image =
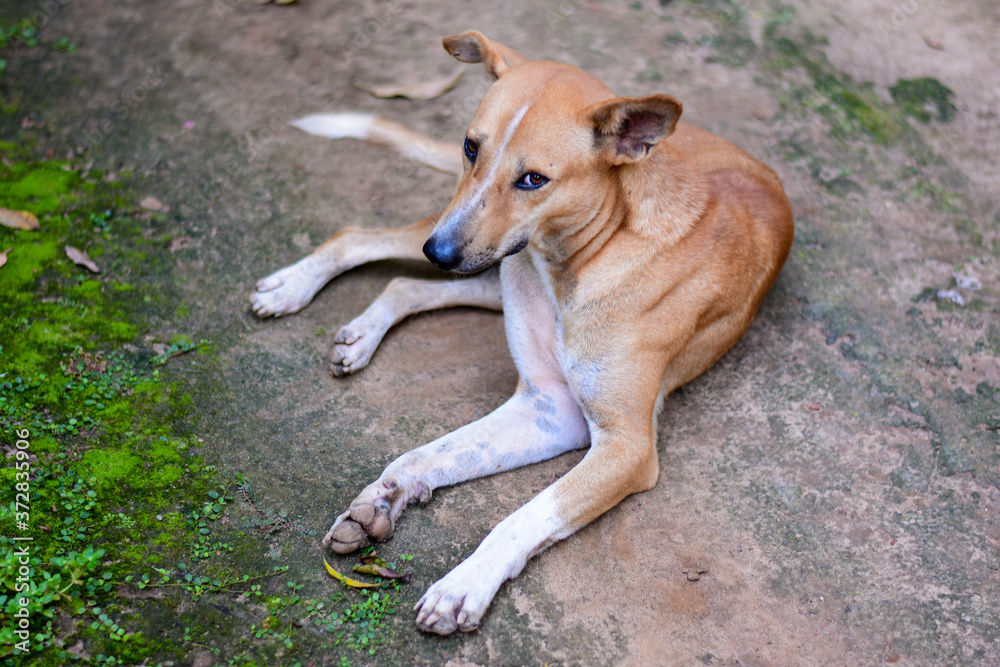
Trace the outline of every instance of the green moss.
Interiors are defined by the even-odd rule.
[[[903,113],[925,123],[929,122],[936,117],[937,121],[946,122],[952,120],[955,116],[957,109],[951,100],[954,96],[954,92],[942,84],[937,79],[930,77],[922,77],[914,79],[901,79],[893,86],[889,90],[893,100],[899,105]]]
[[[0,274],[0,290],[13,294],[15,290],[21,289],[34,282],[39,271],[51,265],[60,254],[61,249],[56,241],[36,241],[32,232],[26,231],[4,230],[0,238],[12,248],[8,256],[8,260]]]
[[[95,302],[101,299],[101,292],[104,285],[100,280],[86,280],[75,286],[69,288],[69,293],[78,298],[88,299]]]
[[[156,280],[169,282],[172,257],[140,233],[143,223],[121,204],[117,186],[88,181],[62,163],[26,162],[15,147],[3,144],[4,160],[0,167],[0,206],[36,213],[41,228],[30,232],[0,227],[0,247],[14,247],[0,275],[0,303],[6,316],[0,321],[0,425],[5,438],[15,429],[29,428],[33,459],[32,522],[46,525],[46,531],[34,531],[34,551],[42,562],[91,547],[114,555],[105,567],[115,581],[162,561],[187,560],[198,531],[184,518],[217,483],[212,472],[186,453],[186,442],[173,436],[174,424],[186,421],[192,397],[181,391],[175,401],[168,386],[150,366],[152,351],[144,348],[140,335],[144,328],[143,271],[155,264]],[[83,578],[100,589],[67,603],[66,598],[49,598],[37,612],[64,617],[67,622],[39,628],[33,657],[38,665],[62,665],[68,658],[52,641],[75,634],[84,639],[91,654],[115,655],[123,662],[143,662],[152,650],[142,636],[141,620],[131,621],[129,648],[108,639],[108,629],[90,630],[91,611],[76,617],[75,604],[89,609],[95,602],[124,626],[115,585]],[[130,286],[85,271],[65,258],[64,245],[86,248],[92,257],[103,256],[102,267],[127,262],[132,269]],[[4,506],[13,500],[13,484],[3,483],[0,501]],[[12,647],[0,640],[0,664],[11,664],[5,654]],[[154,517],[168,508],[177,508],[164,523]],[[171,299],[158,288],[155,301],[166,306]],[[4,467],[0,479],[5,482],[14,468]],[[7,545],[10,533],[5,526],[0,542]],[[160,540],[155,553],[149,547],[154,538]]]
[[[54,212],[77,199],[71,190],[79,184],[79,176],[75,171],[69,170],[66,164],[58,162],[50,162],[32,165],[21,163],[7,167],[5,177],[0,183],[0,199],[7,208],[16,208],[8,203],[17,202],[17,208],[29,210],[37,216]]]
[[[908,128],[900,110],[886,103],[875,93],[874,85],[868,82],[857,83],[831,65],[821,47],[826,43],[806,30],[795,37],[780,35],[779,26],[787,25],[788,21],[769,24],[764,31],[767,47],[767,62],[771,69],[779,73],[783,70],[802,68],[812,82],[813,91],[793,91],[792,99],[800,99],[826,120],[834,135],[844,139],[862,133],[884,146],[898,141]],[[818,100],[813,97],[814,92],[820,95]]]
[[[117,485],[123,482],[130,483],[133,476],[137,469],[141,467],[143,462],[139,457],[123,451],[110,449],[93,449],[84,453],[80,460],[81,471],[96,478],[97,487],[106,487],[110,485]]]

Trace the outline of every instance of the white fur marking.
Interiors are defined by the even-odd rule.
[[[470,211],[479,205],[486,191],[494,182],[502,161],[503,156],[518,127],[531,104],[531,102],[521,107],[514,116],[497,148],[496,152],[486,176],[481,182],[475,193],[456,210],[451,213],[442,228],[443,229],[458,225]]]

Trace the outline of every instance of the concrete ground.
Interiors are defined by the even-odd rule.
[[[415,316],[390,332],[368,368],[348,379],[331,378],[324,361],[338,327],[358,315],[394,275],[433,275],[421,265],[387,262],[354,270],[332,282],[302,313],[276,320],[255,320],[247,302],[256,280],[300,257],[342,226],[391,227],[434,213],[450,198],[453,178],[358,141],[320,141],[286,125],[295,117],[318,111],[367,110],[447,140],[459,141],[485,86],[481,70],[471,65],[454,91],[429,102],[374,98],[358,86],[429,79],[455,70],[440,38],[472,27],[530,56],[580,65],[625,96],[666,91],[685,103],[684,117],[767,161],[783,179],[796,215],[797,236],[791,257],[750,332],[714,369],[667,399],[659,436],[660,482],[532,561],[520,577],[502,588],[478,633],[443,639],[416,632],[407,606],[392,621],[393,636],[370,664],[760,664],[1000,664],[1000,212],[998,208],[1000,125],[1000,6],[988,0],[933,4],[919,0],[789,1],[534,2],[334,1],[261,6],[229,0],[85,0],[59,5],[45,30],[74,40],[78,52],[27,51],[8,66],[5,94],[31,120],[45,145],[112,173],[170,206],[169,231],[187,238],[167,279],[178,295],[176,318],[154,321],[154,336],[180,332],[211,341],[217,364],[174,363],[168,371],[194,393],[206,455],[253,481],[262,499],[319,533],[392,458],[493,410],[511,393],[517,380],[498,314],[465,309]],[[432,503],[405,514],[387,551],[414,554],[415,577],[402,602],[408,603],[472,551],[492,526],[577,463],[576,454],[436,493]],[[319,568],[319,539],[296,534],[270,546],[317,597],[331,585]],[[898,82],[930,77],[954,92],[907,103]],[[310,661],[332,665],[334,651],[318,636]],[[3,2],[3,17],[21,16],[32,3]]]

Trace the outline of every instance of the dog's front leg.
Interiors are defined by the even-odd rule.
[[[592,445],[586,456],[575,468],[495,527],[471,556],[430,587],[415,607],[417,625],[423,630],[443,635],[455,632],[475,630],[500,586],[520,573],[528,559],[551,544],[568,536],[614,506],[626,496],[652,487],[658,475],[657,455],[650,425],[635,424],[635,429],[591,428]]]
[[[331,372],[338,377],[354,373],[365,367],[388,330],[407,316],[423,311],[460,306],[471,306],[502,311],[502,296],[499,278],[493,269],[477,276],[451,281],[396,278],[391,281],[385,290],[362,314],[340,329],[336,336],[329,358]]]
[[[522,383],[512,398],[487,416],[452,433],[401,456],[388,466],[378,480],[366,487],[345,512],[338,517],[322,542],[336,553],[347,553],[376,541],[384,541],[392,535],[396,520],[408,503],[428,501],[434,489],[489,475],[551,458],[567,451],[587,446],[589,435],[586,422],[567,385],[558,381],[534,384]]]
[[[364,263],[388,259],[403,259],[426,260],[422,248],[439,216],[435,215],[402,228],[372,230],[349,227],[340,231],[303,259],[260,280],[250,298],[254,313],[260,318],[294,313],[305,307],[325,284],[341,273]]]

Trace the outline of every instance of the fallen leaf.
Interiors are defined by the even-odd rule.
[[[72,246],[66,246],[65,249],[66,255],[75,263],[83,266],[95,273],[100,273],[100,269],[94,261],[84,252]]]
[[[367,87],[361,87],[379,98],[403,97],[415,100],[430,100],[440,96],[455,86],[464,72],[464,68],[455,71],[455,73],[445,78],[407,85],[391,85]]]
[[[147,197],[139,202],[140,207],[150,210],[157,211],[163,209],[163,203],[155,197]]]
[[[352,579],[341,574],[333,569],[324,557],[323,561],[327,571],[334,578],[344,583],[349,587],[361,589],[372,588],[379,588],[381,584],[367,583]]]
[[[387,568],[391,569],[389,564],[374,553],[364,555],[360,556],[359,561],[363,564],[373,564],[381,566]]]
[[[8,248],[1,253],[0,254],[0,267],[1,267],[6,264],[7,260],[7,255],[10,251],[13,248]]]
[[[187,248],[191,246],[193,242],[192,238],[188,236],[181,236],[173,239],[169,247],[169,251],[173,253],[179,250]]]
[[[0,225],[12,228],[24,230],[35,230],[39,228],[39,223],[37,217],[29,211],[15,211],[0,207]]]
[[[927,35],[924,35],[923,38],[927,46],[933,49],[938,50],[944,50],[945,47],[942,43]]]
[[[373,553],[361,556],[359,559],[362,565],[354,566],[353,570],[360,573],[373,575],[389,579],[397,579],[401,580],[405,583],[409,583],[412,577],[412,571],[404,574],[400,574],[393,569],[390,564]]]

